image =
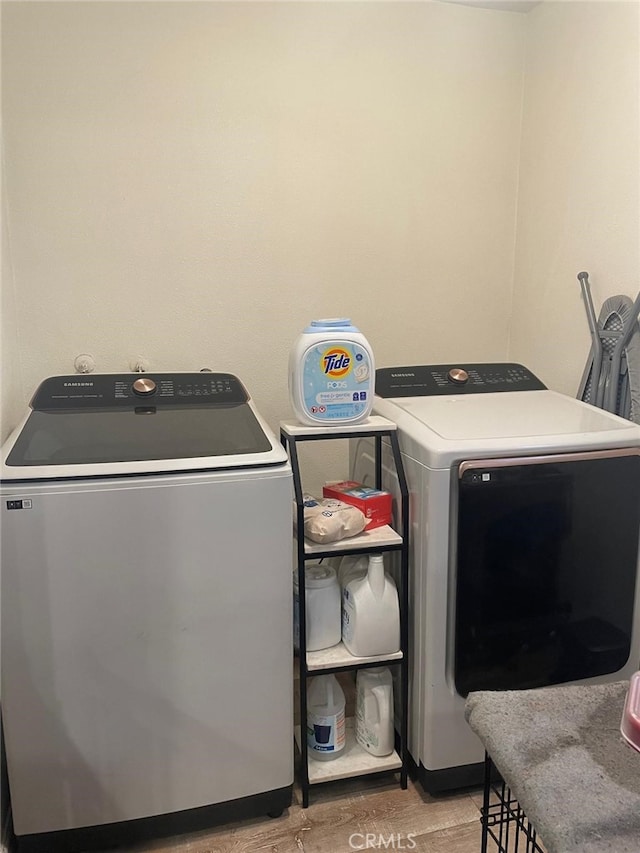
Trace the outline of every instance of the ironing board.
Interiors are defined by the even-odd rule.
[[[469,694],[465,710],[467,721],[483,743],[488,755],[538,834],[544,847],[530,846],[527,850],[545,849],[549,853],[640,853],[640,753],[624,742],[620,734],[620,725],[629,682],[622,681],[603,685],[563,686],[521,691],[481,691]]]

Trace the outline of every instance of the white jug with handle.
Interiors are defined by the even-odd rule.
[[[344,750],[346,741],[345,720],[345,695],[334,674],[316,676],[311,679],[307,692],[307,742],[309,759],[330,760],[338,757]]]
[[[400,620],[398,594],[394,581],[384,570],[383,554],[374,554],[369,556],[367,574],[351,575],[342,592],[342,640],[348,651],[356,657],[369,657],[397,653],[400,648]]]
[[[339,567],[337,571],[339,584],[342,590],[352,578],[362,577],[367,573],[368,567],[368,557],[365,555],[347,555],[341,559]]]
[[[378,667],[358,671],[356,681],[356,740],[369,753],[376,756],[386,756],[393,752],[394,738],[393,682],[389,667]]]

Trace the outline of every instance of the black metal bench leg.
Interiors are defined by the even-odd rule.
[[[485,751],[484,778],[483,805],[481,813],[481,824],[482,828],[481,845],[481,853],[487,853],[488,845],[489,809],[491,787],[491,773],[492,763],[489,754]]]

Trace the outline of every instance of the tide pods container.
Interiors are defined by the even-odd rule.
[[[364,335],[347,318],[313,320],[299,337],[291,351],[289,363],[289,389],[292,407],[301,423],[312,425],[331,425],[359,423],[369,416],[373,404],[375,369],[373,352]]]

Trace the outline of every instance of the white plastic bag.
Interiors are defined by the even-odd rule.
[[[309,495],[304,495],[304,535],[316,543],[332,543],[356,535],[364,530],[366,523],[365,515],[356,507],[332,498],[327,498],[319,500]]]

